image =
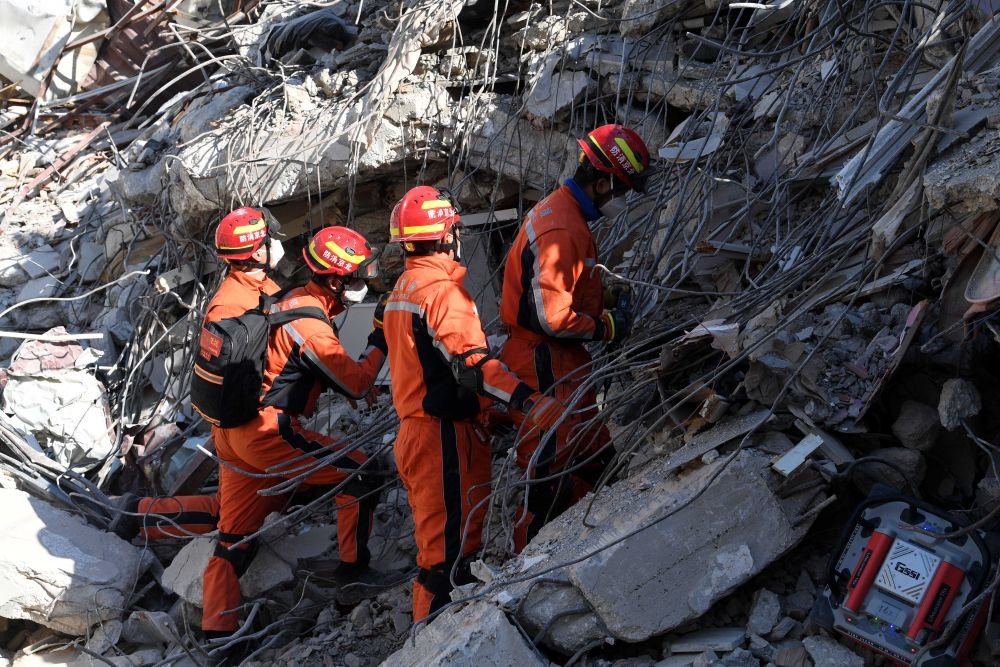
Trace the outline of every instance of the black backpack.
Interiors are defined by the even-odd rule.
[[[220,428],[231,428],[245,424],[257,416],[262,387],[268,340],[272,330],[296,319],[306,317],[329,321],[324,311],[316,307],[303,307],[272,313],[272,306],[283,297],[288,290],[283,290],[272,296],[262,295],[259,305],[239,316],[222,319],[205,325],[201,333],[199,351],[194,364],[190,395],[192,406],[207,421]]]

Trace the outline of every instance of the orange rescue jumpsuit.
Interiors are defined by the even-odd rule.
[[[145,540],[157,540],[188,536],[192,533],[205,534],[216,529],[219,513],[219,502],[216,495],[208,496],[181,496],[157,498],[149,497],[141,498],[135,511],[142,515],[139,536]],[[250,272],[232,268],[207,306],[203,325],[226,318],[238,316],[259,305],[261,294],[275,294],[280,289],[277,283],[258,272]],[[212,427],[213,442],[218,442],[220,429]]]
[[[394,449],[398,471],[406,489],[415,524],[419,574],[413,591],[413,619],[419,621],[449,601],[451,566],[480,549],[491,476],[491,451],[488,441],[480,435],[475,421],[481,409],[480,396],[518,407],[535,391],[506,369],[500,361],[488,357],[487,341],[473,300],[463,286],[466,269],[444,256],[407,257],[405,268],[388,300],[383,321],[389,352],[393,401],[401,422]],[[479,365],[482,380],[474,387],[460,385],[452,371],[453,362],[472,367]],[[466,567],[460,567],[455,579],[461,584],[472,578]]]
[[[299,318],[274,331],[269,339],[260,411],[257,417],[243,426],[219,430],[216,442],[217,454],[226,465],[220,466],[220,495],[219,542],[205,570],[202,629],[216,635],[233,633],[240,624],[236,613],[231,612],[240,604],[239,578],[254,556],[250,542],[230,550],[232,545],[260,529],[266,516],[285,507],[289,495],[259,495],[260,492],[315,467],[318,460],[342,450],[332,438],[302,428],[298,415],[311,416],[322,389],[331,388],[355,400],[369,392],[385,359],[385,341],[380,331],[372,332],[367,350],[357,362],[346,353],[330,323],[311,318]],[[339,553],[343,562],[367,565],[370,556],[367,546],[378,482],[359,475],[350,481],[335,498],[339,507],[337,520]],[[334,295],[314,282],[290,291],[274,308],[278,310],[306,307],[319,308],[331,318],[344,309]],[[362,451],[351,451],[335,457],[303,479],[305,485],[330,486],[341,484],[368,459]],[[253,474],[280,474],[284,477],[253,477],[240,473],[240,469]]]
[[[602,280],[596,269],[596,246],[587,221],[601,217],[599,210],[572,179],[535,205],[526,216],[506,259],[500,317],[511,333],[499,357],[515,373],[564,404],[571,405],[571,397],[590,374],[592,358],[584,343],[604,339]],[[555,433],[524,429],[517,450],[518,464],[526,470],[530,479],[545,478],[597,453],[596,459],[567,478],[532,484],[528,493],[528,505],[514,537],[519,551],[548,520],[558,515],[591,488],[613,455],[609,433],[603,423],[584,428],[580,425],[597,414],[595,390],[588,390],[575,404]],[[542,446],[533,468],[528,465],[538,446]],[[524,415],[515,415],[518,422]]]

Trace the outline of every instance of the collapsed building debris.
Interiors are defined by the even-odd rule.
[[[658,167],[645,192],[595,227],[604,272],[634,288],[637,324],[622,348],[601,353],[589,375],[619,454],[613,479],[549,524],[520,556],[511,553],[511,526],[531,486],[505,458],[512,434],[497,435],[489,538],[477,570],[483,583],[455,590],[455,603],[430,622],[411,626],[409,588],[415,548],[405,491],[390,479],[382,490],[372,545],[376,565],[401,577],[385,590],[344,590],[329,577],[331,501],[305,501],[265,526],[257,559],[241,580],[256,663],[301,665],[464,664],[861,665],[863,649],[822,633],[809,618],[843,512],[879,482],[943,507],[984,529],[997,528],[996,410],[998,193],[996,168],[999,26],[990,3],[737,3],[624,0],[509,3],[339,0],[320,7],[276,0],[211,3],[88,2],[42,11],[30,3],[5,0],[12,19],[0,32],[27,36],[23,52],[0,47],[0,205],[0,357],[4,370],[0,460],[4,528],[16,549],[3,549],[0,620],[0,659],[125,664],[205,663],[215,648],[197,629],[201,575],[214,543],[205,537],[133,548],[103,530],[118,509],[106,493],[214,493],[212,445],[186,394],[201,311],[222,273],[206,245],[218,217],[236,205],[266,206],[283,224],[292,258],[306,234],[331,223],[347,223],[381,245],[392,205],[414,183],[447,186],[465,209],[471,290],[493,338],[503,255],[523,214],[576,166],[577,136],[597,123],[620,122],[638,130]],[[396,417],[386,397],[366,411],[329,399],[310,426],[389,459]],[[976,665],[996,664],[1000,651],[991,622],[969,658]],[[373,308],[340,327],[348,349],[359,351]],[[276,272],[286,285],[302,277],[287,259]]]

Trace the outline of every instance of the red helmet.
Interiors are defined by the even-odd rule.
[[[226,260],[248,260],[268,237],[269,223],[265,213],[260,210],[248,207],[242,207],[234,210],[225,216],[219,224],[215,236],[216,253],[219,258]]]
[[[601,172],[609,173],[620,179],[633,190],[643,191],[650,162],[648,149],[640,137],[633,131],[618,124],[609,124],[598,127],[589,133],[585,139],[577,140],[581,148],[593,166]]]
[[[377,255],[363,235],[346,227],[338,226],[330,226],[318,231],[303,250],[303,256],[310,269],[316,274],[332,274],[360,278],[368,280],[378,277]]]
[[[432,186],[418,186],[408,191],[393,209],[390,220],[390,242],[435,241],[442,241],[460,219],[453,203]]]

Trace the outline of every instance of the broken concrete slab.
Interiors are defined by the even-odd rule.
[[[997,209],[1000,198],[1000,180],[996,177],[1000,169],[1000,130],[986,129],[969,142],[956,145],[947,151],[946,156],[931,164],[924,173],[923,182],[927,199],[934,209],[947,208],[955,214],[984,212]]]
[[[144,569],[140,551],[114,535],[89,526],[77,518],[21,491],[0,488],[0,533],[5,536],[4,548],[0,552],[0,616],[12,619],[27,619],[57,631],[76,636],[84,635],[97,622],[118,619],[137,578]]]
[[[705,613],[714,604],[797,543],[807,533],[809,521],[792,524],[803,509],[801,498],[786,506],[773,492],[769,481],[775,479],[768,469],[770,456],[751,450],[743,450],[731,462],[725,457],[678,478],[668,475],[669,459],[653,463],[633,478],[618,483],[603,491],[595,500],[585,526],[581,522],[589,504],[585,500],[546,526],[518,559],[505,566],[502,576],[520,576],[592,553],[590,557],[556,571],[574,584],[605,628],[615,637],[628,641],[642,641],[673,629]],[[529,584],[516,584],[509,589],[516,597]],[[533,564],[524,572],[520,570],[527,562]],[[713,479],[706,492],[697,494]]]
[[[444,613],[418,633],[414,642],[408,642],[398,651],[390,656],[382,663],[382,667],[457,667],[474,664],[484,667],[545,667],[549,661],[543,661],[526,640],[496,606],[482,602],[477,602],[458,610]]]
[[[746,636],[746,629],[739,627],[728,627],[726,628],[709,628],[693,632],[679,637],[670,643],[671,651],[678,653],[700,653],[706,651],[729,652],[734,650],[744,643]]]

